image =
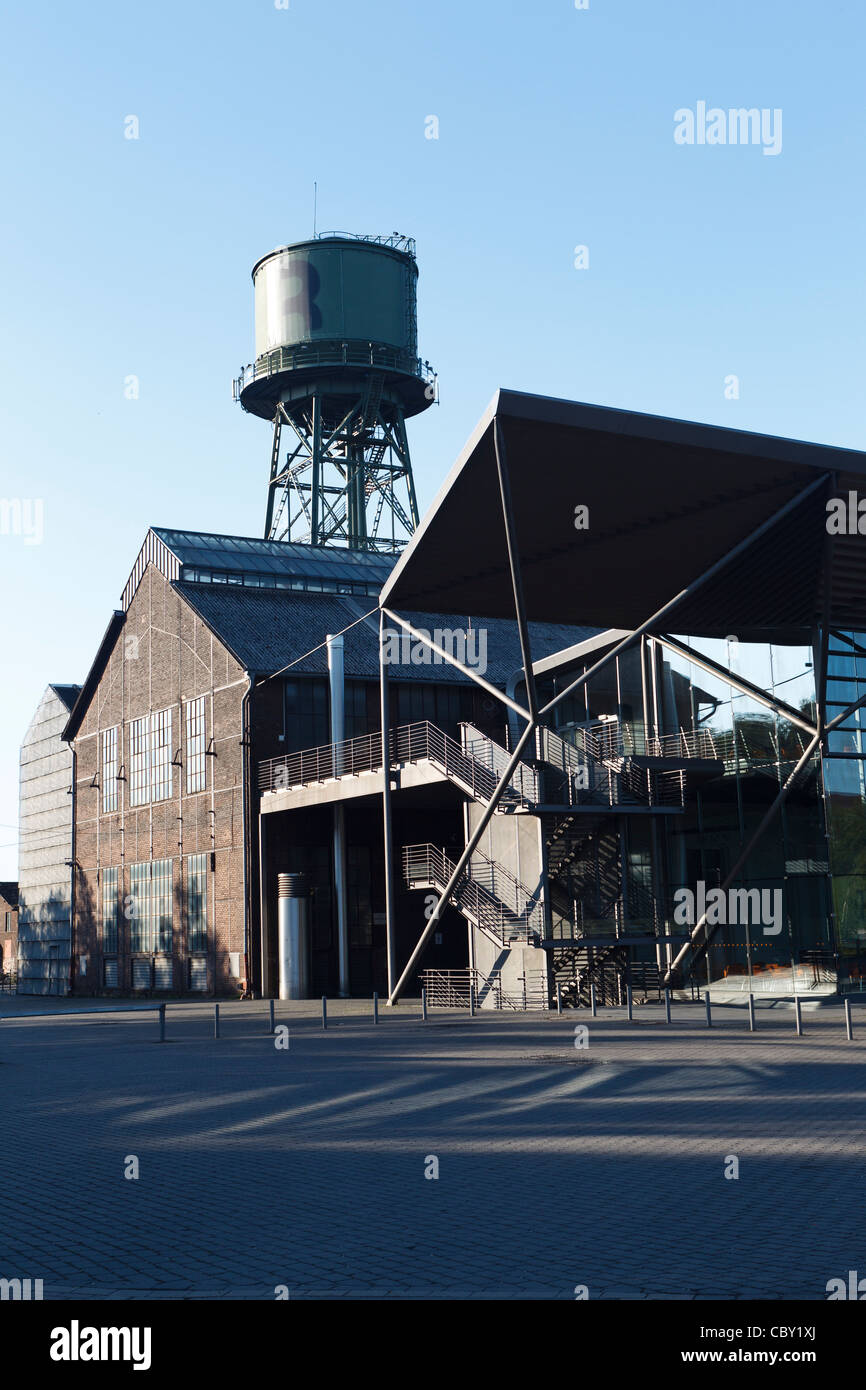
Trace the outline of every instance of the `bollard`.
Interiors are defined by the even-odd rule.
[[[562,1012],[561,985],[557,982],[556,989],[556,994],[557,1012],[560,1016]]]
[[[846,1027],[846,1031],[848,1040],[853,1040],[853,1033],[850,996],[846,996],[844,1000],[844,1007]]]
[[[591,982],[590,987],[591,1010],[593,1018],[597,1016],[597,1003],[595,986],[594,982]]]
[[[706,1020],[707,1027],[712,1027],[711,1000],[709,991],[705,991]]]
[[[470,984],[469,993],[469,1008],[470,1016],[474,1017],[475,1011],[475,998],[474,985]]]
[[[421,992],[421,999],[422,1021],[427,1022],[427,1007],[426,988],[422,987]]]
[[[754,1032],[756,1029],[756,1022],[754,996],[750,990],[748,997],[749,1021],[749,1025],[750,1031]]]
[[[799,997],[795,996],[794,1005],[795,1003],[795,1027],[797,1036],[802,1036],[803,1031],[802,1026],[801,1001]]]
[[[378,996],[375,991],[373,994],[373,1024],[378,1025]]]
[[[633,996],[631,983],[627,984],[627,1015],[629,1021],[633,1021]]]
[[[325,996],[322,996],[322,1026],[323,1030],[327,1029],[327,1001]]]
[[[671,1006],[670,989],[665,989],[665,1006],[666,1022],[671,1024]]]
[[[166,1015],[166,1006],[164,1002],[159,1005],[159,1040],[161,1043],[165,1041]]]
[[[219,1040],[220,1034],[220,1008],[219,1003],[214,1003],[214,1038]]]
[[[275,1016],[274,999],[269,999],[269,1031],[272,1036],[275,1031]]]

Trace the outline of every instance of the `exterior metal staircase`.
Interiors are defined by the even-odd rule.
[[[477,852],[471,860],[471,871],[462,874],[452,899],[453,905],[502,950],[513,946],[538,944],[544,933],[544,915],[542,905],[532,897],[529,889],[498,863]],[[457,866],[438,848],[430,843],[403,847],[403,870],[405,883],[412,889],[428,887],[444,890]]]

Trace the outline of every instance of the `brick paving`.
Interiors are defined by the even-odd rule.
[[[866,1206],[864,1202],[866,1009],[854,1009],[855,1039],[848,1043],[838,1006],[807,1016],[800,1040],[788,1012],[760,1009],[754,1036],[741,1009],[718,1009],[708,1031],[701,1006],[679,1005],[669,1029],[659,1008],[643,1007],[630,1025],[621,1011],[542,1016],[435,1014],[425,1026],[414,1003],[382,1011],[376,1028],[364,1003],[331,1003],[327,1033],[313,1005],[277,1004],[277,1020],[290,1026],[290,1049],[278,1051],[267,1034],[266,1004],[222,1004],[222,1037],[213,1039],[212,1005],[169,1004],[166,1044],[159,1045],[156,1014],[77,1016],[85,1001],[60,1002],[64,1017],[25,1020],[49,1001],[0,999],[0,1278],[43,1278],[45,1298],[274,1298],[276,1286],[287,1285],[291,1298],[573,1298],[579,1284],[594,1298],[824,1299],[827,1279],[866,1269]],[[590,1029],[587,1050],[572,1046],[576,1022]],[[122,1176],[128,1155],[139,1158],[139,1179]],[[723,1177],[728,1155],[739,1158],[739,1179]],[[430,1156],[439,1158],[439,1179],[423,1176]]]

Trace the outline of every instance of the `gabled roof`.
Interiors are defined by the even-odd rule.
[[[172,585],[245,669],[268,676],[292,664],[287,674],[327,674],[327,651],[321,646],[327,635],[344,632],[344,659],[346,676],[351,679],[377,678],[379,670],[379,619],[373,601],[338,595],[258,590],[178,582]],[[522,664],[517,629],[513,621],[455,614],[408,613],[408,621],[433,633],[436,628],[465,631],[470,627],[485,630],[486,680],[503,687]],[[545,656],[591,636],[591,629],[553,624],[531,624],[533,655]],[[462,683],[469,679],[445,661],[392,671],[392,679]]]
[[[125,622],[126,615],[123,611],[115,610],[105,632],[93,662],[71,710],[70,718],[63,730],[61,736],[64,741],[70,742],[77,733],[95,690],[106,667],[118,635]]]
[[[19,885],[17,881],[0,881],[0,895],[11,908],[18,906]]]
[[[169,581],[211,582],[243,587],[319,592],[345,592],[367,597],[377,594],[396,562],[397,556],[351,550],[341,547],[315,547],[299,543],[158,528],[149,530],[123,592],[122,601],[124,610],[128,609],[148,563],[153,563]]]
[[[748,551],[687,597],[659,629],[711,636],[735,633],[744,640],[809,641],[810,630],[823,621],[821,574],[827,540],[826,503],[829,493],[866,492],[866,453],[532,395],[499,391],[385,585],[381,601],[395,609],[465,609],[503,617],[514,612],[495,461],[494,431],[497,420],[502,431],[527,613],[529,618],[634,630],[789,503],[791,510]],[[866,552],[861,535],[834,537],[830,625],[861,628],[866,607]],[[588,508],[588,529],[575,529],[575,508]],[[813,484],[810,496],[794,501]]]

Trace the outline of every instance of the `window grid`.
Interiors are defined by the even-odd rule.
[[[118,898],[118,869],[115,867],[103,869],[102,886],[102,946],[104,954],[116,954],[118,950],[119,903]]]
[[[168,709],[133,720],[130,725],[130,806],[140,806],[151,800],[157,802],[171,798],[173,785],[171,744],[172,738],[172,709]]]
[[[190,954],[207,952],[207,854],[198,854],[187,857],[186,898],[186,906],[188,930],[188,949]]]
[[[131,865],[130,944],[132,953],[172,952],[172,861],[167,859]]]
[[[146,716],[132,721],[130,727],[130,805],[135,806],[144,804],[149,796],[149,718]]]
[[[151,747],[152,751],[151,774],[151,795],[154,803],[172,797],[172,759],[171,748],[172,726],[172,712],[170,708],[151,715]]]
[[[194,700],[187,702],[185,709],[186,735],[186,793],[204,791],[206,783],[205,731],[205,697],[201,696]]]
[[[118,810],[118,728],[116,726],[103,731],[102,738],[102,806],[103,812],[112,812]]]

